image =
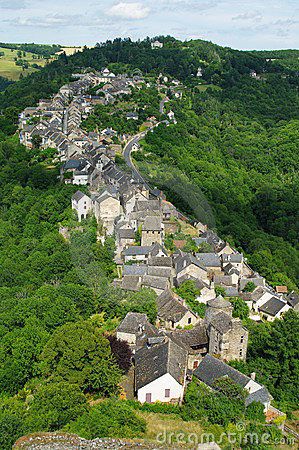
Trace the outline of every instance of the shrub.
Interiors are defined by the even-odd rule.
[[[142,437],[146,430],[146,424],[145,420],[137,416],[134,411],[127,402],[116,400],[105,400],[80,417],[75,421],[69,424],[65,429],[86,439],[94,439],[98,437],[131,438]]]

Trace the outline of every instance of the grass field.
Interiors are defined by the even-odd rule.
[[[84,49],[83,45],[82,47],[62,47],[62,51],[60,52],[58,52],[58,54],[63,52],[63,51],[65,52],[67,56],[73,55],[74,53],[83,51],[83,47]],[[90,46],[89,48],[91,48]]]
[[[0,52],[4,52],[4,56],[0,57],[0,76],[7,78],[16,82],[19,78],[21,73],[25,76],[37,70],[31,67],[27,69],[23,70],[21,66],[16,66],[14,59],[17,55],[18,51],[16,50],[11,51],[10,49],[2,48],[0,46]],[[33,59],[33,53],[26,52],[26,57],[22,57],[22,59],[27,61],[30,65],[34,63],[38,64],[39,66],[43,66],[47,63],[45,59]]]

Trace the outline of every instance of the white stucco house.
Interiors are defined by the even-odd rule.
[[[72,197],[72,209],[76,211],[78,216],[78,221],[81,222],[81,220],[86,219],[88,214],[92,211],[92,202],[90,198],[87,195],[80,191],[77,191]]]
[[[170,339],[166,337],[162,343],[150,345],[151,340],[148,345],[137,351],[135,355],[135,386],[137,398],[141,403],[152,403],[157,401],[164,402],[176,401],[181,402],[183,398],[186,376],[188,355],[186,350],[182,348]]]

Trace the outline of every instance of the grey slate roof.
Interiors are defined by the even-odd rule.
[[[223,287],[225,290],[226,296],[229,297],[237,297],[239,294],[238,289],[236,287],[230,286],[223,286]]]
[[[139,333],[141,328],[146,326],[149,322],[146,314],[131,312],[129,312],[120,324],[117,329],[118,332],[122,332],[131,334],[135,334]]]
[[[160,201],[158,200],[138,200],[136,203],[136,211],[160,211]]]
[[[237,254],[223,254],[222,256],[223,262],[240,263],[242,263],[243,259],[243,254],[239,253],[235,253]]]
[[[218,331],[223,334],[227,333],[232,327],[232,323],[231,319],[228,314],[227,314],[223,312],[219,312],[219,313],[212,317],[210,321],[210,324]]]
[[[135,368],[136,388],[137,390],[145,386],[155,380],[168,373],[180,384],[184,386],[187,361],[187,351],[179,346],[171,340],[166,338],[166,342],[150,347],[145,347],[137,351],[135,355]]]
[[[182,304],[182,303],[174,293],[169,290],[164,291],[157,299],[158,317],[164,320],[177,322],[181,320],[185,315],[188,311],[188,308]]]
[[[142,276],[146,274],[148,269],[146,264],[142,264],[138,265],[139,264],[135,264],[133,265],[124,265],[123,268],[123,276]]]
[[[172,274],[172,269],[169,267],[165,267],[148,265],[148,269],[147,271],[148,275],[154,276],[157,277],[161,277],[170,278]]]
[[[207,304],[209,307],[218,308],[227,308],[232,307],[231,303],[223,298],[220,294],[219,296],[218,296],[214,299],[209,300],[207,303]]]
[[[172,266],[172,261],[171,257],[164,256],[158,257],[156,256],[152,257],[152,255],[148,261],[148,265],[150,266],[161,267],[166,267],[171,268]],[[150,252],[151,254],[153,253],[151,252]]]
[[[149,254],[152,247],[150,246],[131,246],[124,250],[124,255],[126,256],[143,255],[147,256]]]
[[[281,310],[281,309],[287,304],[278,298],[274,297],[271,297],[266,303],[259,307],[259,309],[260,311],[272,316],[275,317]]]
[[[220,258],[217,254],[213,253],[196,253],[196,257],[204,266],[209,267],[221,267],[221,262]]]
[[[72,199],[78,202],[79,200],[85,196],[86,195],[82,192],[78,190],[74,195],[73,193]]]
[[[140,289],[141,285],[140,276],[138,275],[127,275],[123,277],[121,284],[121,288],[125,290],[133,291],[137,291]]]
[[[200,380],[212,388],[214,381],[224,376],[227,376],[240,386],[244,388],[250,380],[250,378],[233,368],[228,365],[222,361],[208,354],[203,359],[196,370],[194,371],[194,375]]]
[[[265,281],[264,278],[255,276],[257,277],[246,278],[242,278],[240,281],[240,290],[243,290],[247,283],[249,282],[253,282],[257,287],[259,286],[263,286],[265,285]]]
[[[265,386],[261,385],[261,389],[258,390],[249,394],[245,400],[245,405],[247,406],[251,403],[255,401],[255,402],[266,403],[270,402],[272,399],[273,398]]]
[[[290,306],[294,308],[295,306],[299,304],[299,296],[296,292],[292,291],[287,297],[287,301]]]
[[[117,234],[119,239],[135,239],[135,233],[133,229],[120,229]]]
[[[147,216],[144,221],[144,223],[142,227],[142,231],[161,231],[162,229],[162,222],[160,217],[158,216]]]
[[[208,346],[209,339],[207,333],[206,328],[202,322],[198,323],[200,324],[195,325],[192,329],[188,330],[176,330],[166,333],[170,338],[179,345],[185,347],[188,351],[197,349],[203,346]]]
[[[206,271],[206,269],[202,263],[196,258],[192,255],[188,254],[184,255],[179,255],[179,256],[175,258],[174,262],[177,274],[179,273],[185,268],[192,264]]]
[[[159,277],[157,276],[145,275],[143,278],[142,282],[143,286],[156,289],[163,290],[167,289],[169,281],[168,282],[168,278]]]

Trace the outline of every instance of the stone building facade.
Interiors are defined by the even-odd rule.
[[[233,308],[230,302],[226,301],[222,296],[218,296],[218,297],[208,302],[207,305],[208,306],[205,317],[205,322],[209,339],[209,353],[219,357],[224,361],[237,360],[246,360],[246,356],[248,343],[248,330],[242,325],[242,321],[238,318],[232,318],[232,311]]]

